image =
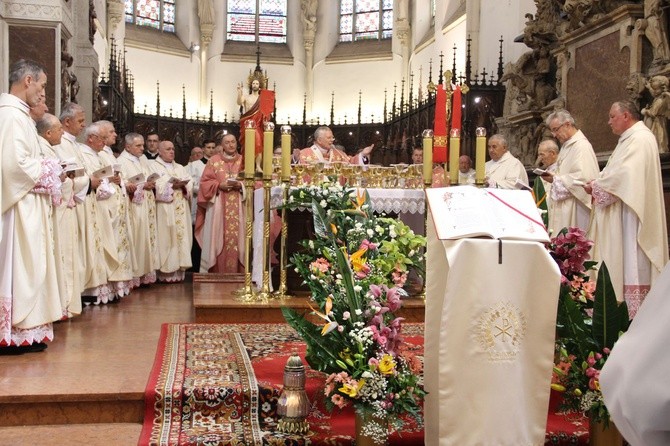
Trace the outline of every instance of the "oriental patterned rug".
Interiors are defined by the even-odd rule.
[[[330,413],[323,406],[324,375],[309,368],[304,360],[305,344],[287,324],[163,324],[156,356],[145,393],[145,412],[143,429],[139,441],[139,445],[317,445],[352,446],[354,433],[354,420],[352,409]],[[309,417],[310,431],[306,436],[288,436],[276,432],[278,417],[276,410],[286,360],[293,354],[300,354],[306,366],[307,381],[306,390],[312,406]],[[550,412],[546,444],[588,444],[588,425],[583,419],[567,418]],[[423,445],[423,428],[412,419],[405,419],[404,432],[392,434],[390,441],[392,445]],[[403,331],[409,344],[421,355],[423,350],[423,324],[405,324]]]

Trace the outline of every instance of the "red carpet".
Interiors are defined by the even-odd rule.
[[[259,444],[284,445],[322,444],[349,446],[353,443],[354,427],[352,410],[329,413],[323,407],[323,389],[324,375],[308,368],[306,389],[313,406],[308,420],[312,431],[306,436],[289,436],[276,433],[277,420],[276,407],[281,388],[284,366],[289,356],[296,353],[304,358],[305,345],[291,328],[284,324],[163,324],[155,361],[145,392],[145,417],[139,445]],[[547,444],[565,445],[588,444],[588,422],[569,416],[550,414],[547,429]],[[390,436],[391,445],[423,445],[423,429],[415,420],[407,419],[404,432]],[[423,324],[406,324],[404,330],[407,341],[420,351],[423,347]]]

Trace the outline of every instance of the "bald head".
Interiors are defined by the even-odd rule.
[[[545,169],[552,165],[557,161],[559,150],[557,143],[553,139],[548,139],[541,142],[538,147],[538,153],[537,162]]]
[[[38,134],[47,140],[52,146],[60,144],[63,133],[62,125],[59,119],[55,116],[46,112],[41,119],[36,123],[36,127]]]

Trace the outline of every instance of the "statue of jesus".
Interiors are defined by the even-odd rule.
[[[237,104],[243,107],[243,113],[247,113],[252,109],[259,99],[260,95],[260,82],[258,79],[254,79],[251,84],[250,93],[247,95],[244,94],[244,86],[241,82],[237,87],[238,95]]]

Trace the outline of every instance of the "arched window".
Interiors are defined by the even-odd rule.
[[[263,43],[286,43],[286,37],[287,25],[286,21],[287,11],[287,0],[227,0],[227,40]]]
[[[393,12],[393,0],[340,0],[340,42],[348,42],[364,40],[375,40],[388,39],[392,37]]]
[[[125,0],[125,12],[126,22],[142,26],[146,26],[167,32],[175,32],[175,6],[176,0]]]

